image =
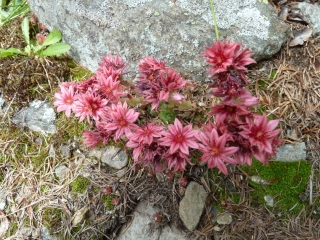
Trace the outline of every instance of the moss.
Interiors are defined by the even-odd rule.
[[[166,124],[173,123],[175,118],[175,113],[173,109],[168,107],[165,103],[161,103],[163,104],[160,104],[160,111],[159,118]]]
[[[47,230],[53,229],[57,229],[61,227],[63,223],[64,222],[62,222],[65,216],[65,214],[63,210],[58,208],[46,208],[42,213],[42,224],[46,226],[49,229]]]
[[[112,201],[115,197],[114,195],[110,194],[108,195],[102,195],[101,199],[102,199],[105,204],[107,210],[111,211],[114,210],[114,205],[113,207]]]
[[[261,204],[265,204],[264,197],[265,195],[269,195],[273,197],[275,202],[275,209],[282,211],[289,211],[293,214],[299,212],[303,207],[304,203],[299,200],[299,195],[304,192],[306,188],[311,170],[311,165],[308,161],[288,162],[283,162],[273,161],[268,164],[270,165],[263,165],[255,159],[253,161],[252,167],[246,166],[241,168],[251,176],[257,175],[263,179],[268,181],[272,184],[268,185],[263,185],[255,183],[250,180],[250,184],[256,189],[251,193],[253,198],[257,200]]]
[[[6,237],[9,238],[11,236],[12,236],[17,232],[18,228],[18,222],[16,221],[12,221],[10,225],[10,227],[7,231],[6,233]]]
[[[75,60],[69,59],[68,61],[68,65],[70,68],[71,73],[73,82],[74,81],[81,81],[85,79],[91,78],[94,74],[89,70],[86,68],[81,66],[74,61]]]
[[[83,177],[77,177],[71,184],[71,185],[72,192],[80,193],[84,193],[89,185],[90,183],[90,182],[87,178]]]

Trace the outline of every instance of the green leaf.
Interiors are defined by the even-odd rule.
[[[42,45],[45,46],[51,45],[59,42],[62,38],[61,32],[58,30],[53,30],[46,38],[46,39]]]
[[[16,54],[8,52],[4,52],[0,54],[0,58],[9,57],[9,56],[13,56]]]
[[[21,50],[14,48],[4,49],[0,48],[0,52],[5,53],[21,54],[23,54]]]
[[[30,45],[29,30],[29,21],[27,17],[25,18],[24,19],[21,26],[22,28],[22,32],[24,36],[25,42],[29,45]]]
[[[58,43],[51,45],[40,54],[40,56],[50,56],[59,55],[66,52],[71,48],[70,45],[63,43]]]

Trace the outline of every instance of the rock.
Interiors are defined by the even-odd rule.
[[[40,132],[44,134],[55,134],[56,130],[55,122],[56,116],[54,109],[50,106],[49,102],[36,100],[29,104],[29,108],[24,108],[14,115],[12,121],[16,124],[21,128],[27,127],[34,131]]]
[[[7,190],[3,188],[3,189],[0,190],[0,211],[3,211],[5,208],[7,204],[7,200],[6,196],[7,194]]]
[[[308,23],[311,28],[312,28],[314,37],[315,36],[318,36],[320,33],[320,24],[319,20],[320,10],[320,6],[316,4],[311,4],[304,2],[302,2],[295,6],[297,6],[300,10],[301,8],[301,12],[304,18]]]
[[[117,147],[113,146],[108,146],[102,154],[101,161],[106,164],[113,168],[118,169],[118,170],[121,169],[126,166],[128,162],[128,158],[126,153],[121,149]]]
[[[222,213],[222,214],[218,216],[216,221],[217,221],[218,224],[225,225],[231,224],[232,220],[232,218],[231,214],[227,213]]]
[[[90,157],[94,157],[98,160],[100,161],[103,153],[105,150],[106,149],[101,149],[95,148],[91,150],[90,149],[89,156]]]
[[[190,232],[191,231],[195,230],[195,229],[198,224],[203,211],[207,195],[208,195],[204,188],[199,184],[195,182],[190,182],[187,187],[185,195],[181,201],[179,207],[179,214],[181,219],[184,223]]]
[[[62,157],[63,156],[69,158],[71,158],[72,153],[71,150],[71,146],[69,145],[61,145],[60,149]]]
[[[203,80],[207,69],[207,65],[204,59],[200,57],[200,53],[204,52],[204,47],[212,44],[215,38],[213,23],[209,1],[197,0],[181,0],[177,1],[167,0],[158,1],[154,0],[101,0],[89,1],[59,0],[55,1],[45,0],[29,0],[28,4],[32,10],[49,30],[58,29],[62,32],[63,40],[71,46],[70,55],[78,62],[92,71],[96,70],[102,57],[110,53],[115,54],[119,53],[129,64],[126,70],[130,72],[135,70],[139,60],[145,56],[151,56],[167,62],[169,66],[197,80]],[[279,19],[275,9],[265,1],[248,0],[244,1],[222,0],[214,0],[215,9],[220,36],[234,41],[243,42],[248,47],[255,51],[254,58],[258,60],[270,57],[279,51],[282,44],[286,42],[289,35],[289,27]]]
[[[72,220],[72,226],[76,226],[81,223],[86,219],[89,212],[89,207],[85,206],[87,207],[84,207],[77,211],[75,213]]]
[[[60,239],[55,236],[51,235],[48,229],[44,226],[42,226],[41,231],[41,239],[44,240],[58,240]]]
[[[265,201],[267,206],[273,207],[274,205],[274,200],[270,195],[266,195],[265,197],[264,195],[264,199]]]
[[[5,102],[5,99],[3,99],[1,93],[0,94],[0,114],[1,114],[3,110],[3,106]]]
[[[10,223],[8,219],[4,213],[2,212],[0,212],[0,237],[4,237],[6,233],[10,226]]]
[[[128,226],[124,226],[120,232],[119,236],[115,239],[120,240],[134,239],[153,240],[167,240],[171,239],[184,240],[188,240],[186,233],[180,231],[174,226],[165,226],[161,232],[159,228],[152,229],[154,230],[150,232],[150,226],[154,221],[154,215],[161,210],[150,205],[146,202],[140,202],[137,206],[134,212],[134,217],[132,222],[129,227],[125,232],[124,230]]]
[[[56,176],[57,177],[61,180],[62,179],[64,179],[67,175],[69,171],[69,170],[66,166],[62,165],[61,166],[57,166],[54,171]]]
[[[288,162],[296,161],[301,160],[306,160],[307,155],[306,154],[306,146],[304,142],[300,142],[302,143],[291,144],[287,144],[279,148],[277,153],[276,158],[277,161]]]

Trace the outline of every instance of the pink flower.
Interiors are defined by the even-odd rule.
[[[256,115],[255,114],[253,122],[251,119],[247,118],[247,126],[243,126],[243,131],[239,134],[250,141],[252,147],[253,146],[257,146],[259,152],[265,151],[266,153],[273,154],[274,150],[272,146],[272,144],[274,140],[281,131],[281,129],[274,130],[277,126],[279,122],[279,120],[270,120],[268,123],[267,117],[264,113],[262,116],[258,115]]]
[[[152,81],[159,77],[159,70],[162,70],[166,68],[165,63],[157,60],[157,59],[150,57],[145,57],[142,61],[141,59],[138,66],[138,70],[141,76],[138,78],[144,79],[148,79],[146,80]]]
[[[197,136],[199,143],[199,147],[203,154],[201,158],[202,162],[207,162],[208,168],[218,167],[220,171],[227,175],[227,169],[225,163],[235,164],[239,162],[229,157],[233,154],[238,151],[238,147],[226,147],[226,143],[228,138],[228,134],[224,134],[220,137],[215,128],[210,132],[200,132]]]
[[[125,101],[122,105],[120,102],[116,105],[117,104],[112,104],[110,111],[110,116],[111,122],[105,124],[104,128],[108,131],[114,131],[115,129],[115,134],[114,139],[117,140],[119,139],[121,135],[126,134],[126,135],[130,134],[132,130],[137,128],[137,125],[133,124],[137,119],[139,115],[140,114],[133,109],[128,109],[127,103]]]
[[[190,161],[189,157],[186,155],[180,152],[176,152],[172,154],[171,155],[168,151],[165,155],[165,159],[167,160],[168,164],[168,169],[170,170],[173,168],[172,172],[177,172],[179,171],[184,172],[186,167],[187,162],[188,163],[191,165],[193,165]]]
[[[186,98],[184,96],[178,93],[174,92],[174,94],[173,92],[171,96],[172,100],[179,102],[180,103]]]
[[[80,121],[83,121],[86,117],[89,124],[91,115],[95,121],[99,121],[99,115],[103,114],[104,108],[107,105],[108,101],[104,99],[101,99],[100,96],[95,96],[93,92],[89,91],[86,93],[82,94],[78,94],[78,100],[74,109],[75,115],[76,116],[80,117]]]
[[[132,133],[127,136],[129,140],[129,142],[133,140],[133,141],[138,142],[141,144],[146,144],[150,145],[153,142],[154,138],[158,138],[162,136],[161,135],[160,131],[164,130],[163,129],[163,126],[159,126],[157,125],[153,122],[150,123],[145,125],[141,127],[137,127],[134,133]]]
[[[224,103],[232,103],[240,105],[246,107],[252,107],[258,104],[259,103],[259,99],[253,96],[248,90],[241,88],[237,93],[236,95],[232,96],[233,97],[228,96],[225,98],[223,100]]]
[[[174,154],[176,152],[180,152],[186,155],[189,155],[189,147],[192,148],[196,149],[198,148],[198,144],[195,139],[194,136],[197,132],[196,130],[192,130],[192,126],[191,124],[186,126],[187,127],[182,127],[182,126],[181,122],[177,119],[175,119],[174,124],[170,124],[168,127],[168,131],[163,131],[162,133],[163,137],[159,139],[161,145],[170,147],[169,152],[170,154]]]
[[[53,104],[57,107],[57,112],[65,111],[66,116],[69,118],[71,114],[71,111],[74,109],[75,105],[75,90],[73,85],[68,85],[60,84],[60,91],[55,93],[54,96],[55,100]]]
[[[212,107],[211,108],[210,114],[212,115],[216,115],[216,118],[219,118],[219,121],[222,121],[232,119],[236,119],[240,116],[242,115],[246,115],[250,113],[250,111],[239,105],[232,103],[225,103],[221,104],[218,104]]]
[[[90,90],[94,87],[94,85],[98,83],[96,77],[96,75],[95,75],[89,79],[86,79],[81,82],[78,83],[76,89],[77,89],[79,93],[85,93]]]
[[[97,146],[101,141],[100,134],[99,132],[89,131],[85,130],[83,133],[83,137],[85,138],[84,143],[86,145],[89,147],[93,148]]]
[[[113,76],[105,77],[102,73],[98,72],[96,74],[99,83],[95,84],[96,89],[102,94],[100,95],[111,101],[119,101],[119,97],[125,96],[127,94],[123,93],[123,89],[121,85],[120,87],[120,82],[113,78]]]
[[[244,67],[246,66],[256,62],[255,60],[251,58],[252,52],[248,50],[248,48],[241,51],[239,51],[241,46],[241,44],[238,44],[235,50],[235,55],[233,58],[233,68],[238,71],[245,71],[248,69]]]
[[[100,68],[96,71],[104,71],[103,69],[109,70],[111,67],[114,70],[120,70],[122,71],[125,67],[126,66],[125,63],[118,54],[114,57],[110,54],[106,55],[108,56],[102,58],[103,61],[99,63]]]
[[[207,61],[206,62],[213,67],[209,69],[208,73],[214,73],[225,72],[230,65],[232,67],[234,54],[237,47],[237,43],[231,43],[227,41],[223,42],[219,41],[214,42],[211,47],[206,47],[206,51],[200,56],[207,57]]]

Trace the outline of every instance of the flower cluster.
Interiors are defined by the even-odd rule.
[[[72,113],[82,121],[85,120],[92,125],[92,129],[84,131],[84,143],[90,147],[95,147],[101,143],[106,144],[111,136],[116,141],[120,140],[125,142],[127,147],[133,151],[133,160],[145,166],[152,166],[155,171],[183,172],[188,165],[192,165],[191,158],[193,151],[201,154],[199,161],[207,163],[208,168],[218,168],[222,173],[227,174],[226,164],[247,164],[251,165],[253,156],[263,163],[267,162],[275,153],[282,141],[277,137],[281,130],[276,128],[280,120],[268,120],[266,115],[259,115],[252,110],[260,101],[244,88],[248,83],[245,76],[246,66],[255,62],[251,57],[251,53],[248,49],[240,50],[242,44],[217,41],[211,47],[207,47],[202,56],[207,58],[207,62],[210,66],[208,74],[213,81],[210,85],[212,95],[222,98],[220,103],[210,107],[209,116],[212,120],[195,129],[192,124],[184,125],[182,119],[175,118],[173,123],[166,126],[157,121],[149,111],[148,116],[143,115],[146,110],[130,107],[126,101],[134,96],[143,96],[143,104],[150,104],[151,112],[156,112],[161,102],[175,101],[181,104],[186,98],[180,93],[189,86],[187,79],[183,79],[179,73],[168,67],[165,63],[150,57],[145,57],[138,65],[139,75],[134,86],[126,88],[121,84],[125,71],[126,64],[118,55],[114,57],[107,55],[99,65],[99,68],[94,76],[81,82],[61,83],[60,90],[55,95],[55,104],[58,112],[64,111],[68,118]]]

